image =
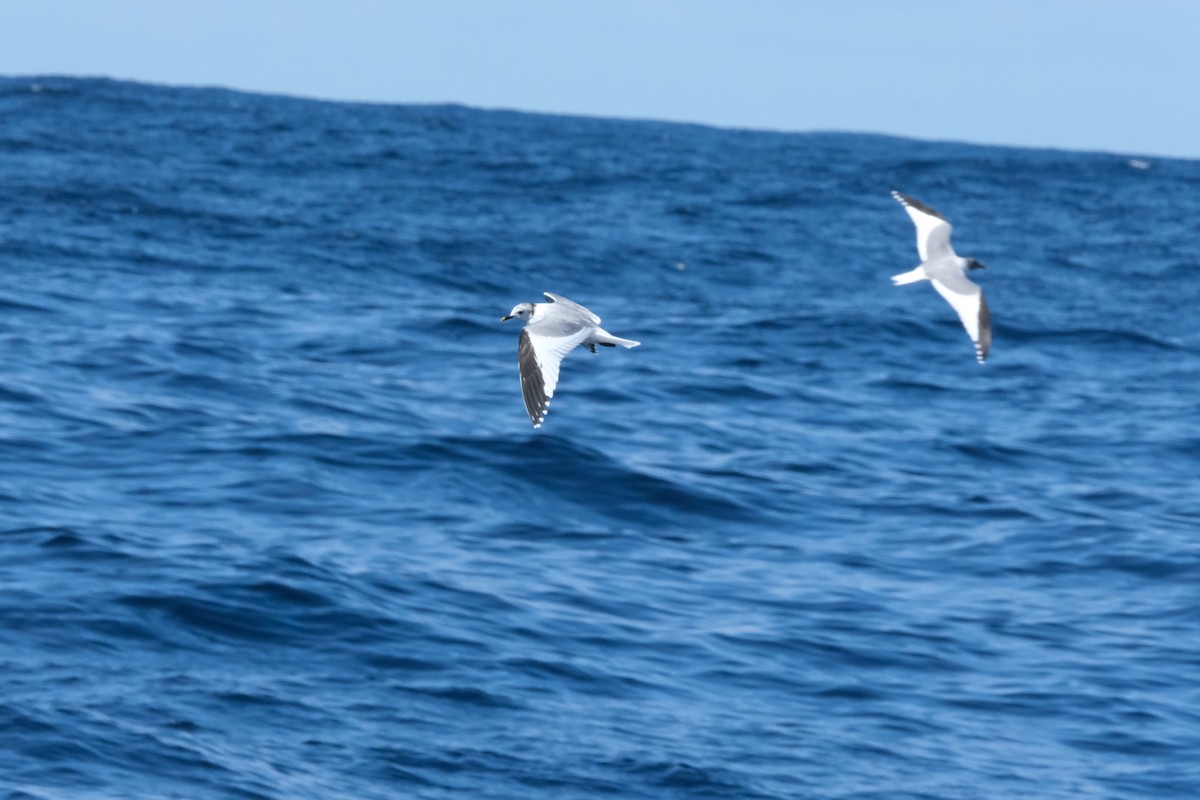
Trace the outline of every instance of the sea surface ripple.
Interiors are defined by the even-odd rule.
[[[54,77],[0,79],[0,798],[69,798],[600,798],[1180,798],[1200,797],[1200,237],[1200,162],[1060,151],[1011,149],[838,133],[786,134],[430,106],[362,105]],[[585,303],[640,349],[571,354],[544,429],[533,432],[520,402],[514,325],[498,317],[549,289]],[[926,285],[893,288],[887,277],[916,265],[913,227],[888,190],[911,193],[953,220],[958,252],[978,258],[996,329],[991,359],[981,367],[951,309]]]

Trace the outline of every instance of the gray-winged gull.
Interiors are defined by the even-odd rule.
[[[641,342],[616,337],[599,327],[601,318],[586,308],[564,297],[548,292],[543,292],[551,303],[520,303],[500,321],[516,318],[525,320],[526,324],[520,335],[518,354],[522,392],[525,406],[535,429],[541,427],[557,385],[561,360],[577,346],[582,345],[595,354],[597,345],[612,347],[619,345],[628,348],[637,347]]]
[[[916,227],[918,253],[923,262],[911,271],[892,276],[895,286],[929,279],[937,292],[954,308],[975,346],[978,362],[984,363],[991,344],[990,312],[980,287],[967,277],[967,271],[985,267],[976,260],[959,257],[950,245],[951,224],[938,212],[914,199],[893,190],[892,196],[902,204]]]

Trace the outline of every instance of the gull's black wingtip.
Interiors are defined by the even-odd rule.
[[[927,205],[909,196],[892,189],[891,195],[904,206],[912,208],[920,212],[944,221],[948,221],[943,215]]]

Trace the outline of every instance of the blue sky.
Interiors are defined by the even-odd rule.
[[[686,121],[777,130],[850,130],[982,142],[1200,158],[1200,0],[1170,0],[708,0],[0,0],[0,75],[62,74],[104,76],[173,84],[210,85],[324,98],[396,102],[458,102],[476,106]]]

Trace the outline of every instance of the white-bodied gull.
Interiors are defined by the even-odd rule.
[[[558,381],[560,363],[567,353],[581,344],[595,354],[597,345],[612,347],[619,345],[628,348],[637,347],[641,342],[615,337],[598,326],[602,319],[583,306],[559,295],[544,292],[550,303],[520,303],[500,321],[516,318],[525,320],[527,326],[521,332],[518,349],[518,358],[522,391],[525,406],[535,429],[542,425]]]
[[[980,287],[967,277],[967,271],[985,267],[974,259],[958,257],[950,244],[951,224],[938,212],[914,199],[893,190],[892,196],[902,204],[916,227],[918,252],[922,263],[911,271],[892,276],[895,286],[929,279],[935,289],[956,311],[974,345],[979,363],[984,363],[991,344],[990,312]]]

